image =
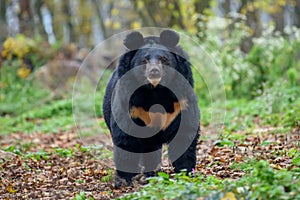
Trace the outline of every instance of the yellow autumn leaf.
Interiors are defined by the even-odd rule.
[[[82,32],[85,33],[90,33],[91,31],[91,26],[89,24],[85,24],[82,28]]]
[[[20,67],[17,72],[18,76],[23,79],[25,79],[30,75],[31,71],[29,68],[25,67]]]
[[[121,23],[119,22],[114,22],[112,26],[112,28],[116,30],[121,28]]]
[[[70,77],[67,79],[66,85],[73,85],[75,82],[76,81],[76,77],[74,76]]]
[[[290,3],[292,7],[295,7],[297,4],[298,3],[294,0],[288,2]]]
[[[252,5],[256,8],[259,8],[261,4],[259,3],[261,2],[256,1],[252,3],[254,4]]]
[[[131,24],[131,28],[136,29],[141,27],[141,24],[140,23],[135,21],[136,22],[132,22]]]
[[[137,1],[137,9],[143,9],[144,7],[144,2],[142,1]]]
[[[247,6],[248,11],[253,12],[254,11],[254,7],[253,4],[249,3]]]
[[[242,12],[240,13],[244,15],[248,12],[245,6],[244,8],[242,8],[240,12]]]
[[[155,13],[154,18],[156,21],[160,21],[161,19],[160,15],[156,14]]]
[[[175,7],[174,4],[170,3],[169,5],[168,3],[168,8],[171,12]]]
[[[285,6],[287,3],[287,1],[285,0],[279,0],[278,3],[280,6]]]
[[[16,193],[17,191],[18,190],[14,190],[12,185],[10,185],[6,187],[6,190],[10,193]]]
[[[194,35],[197,34],[198,30],[196,27],[190,27],[189,33],[194,34]]]
[[[106,19],[105,22],[105,26],[107,27],[111,27],[113,22],[109,19]]]
[[[119,10],[115,8],[114,7],[111,11],[111,14],[114,16],[118,16],[119,14]]]
[[[250,36],[254,35],[254,30],[250,28],[249,27],[248,32],[250,35]]]
[[[4,49],[9,49],[13,46],[15,42],[13,38],[12,37],[8,37],[5,41],[3,45]]]
[[[234,194],[235,193],[229,192],[228,192],[220,199],[223,200],[236,200],[236,198]]]
[[[12,54],[9,54],[6,56],[7,60],[11,60],[12,58]]]
[[[1,53],[2,57],[4,57],[4,58],[8,56],[8,51],[7,50],[3,50]]]

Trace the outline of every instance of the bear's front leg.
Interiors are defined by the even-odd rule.
[[[178,157],[178,154],[175,152],[178,152],[178,146],[176,145],[169,145],[169,157],[172,162],[172,164],[176,173],[178,173],[182,170],[187,170],[185,171],[190,172],[195,168],[196,164],[196,150],[199,134],[196,135],[196,136],[189,147],[187,149],[182,155]],[[183,146],[185,146],[184,143]]]
[[[131,186],[132,184],[132,178],[137,175],[140,170],[139,164],[140,160],[138,157],[140,155],[136,154],[134,156],[129,152],[122,149],[116,146],[114,146],[114,161],[116,168],[115,187],[116,189],[121,187],[124,186]]]
[[[144,174],[146,177],[150,177],[155,176],[159,167],[161,162],[162,150],[162,146],[160,146],[160,148],[154,151],[147,153],[143,153],[142,155],[141,164],[143,167]]]

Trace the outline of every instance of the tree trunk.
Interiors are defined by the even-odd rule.
[[[282,8],[281,10],[273,14],[272,15],[272,19],[274,20],[275,24],[275,30],[281,32],[279,33],[283,33],[284,27],[284,13],[283,9],[285,8]]]
[[[260,12],[256,9],[252,10],[254,11],[247,11],[246,16],[246,23],[248,27],[250,27],[253,32],[252,36],[250,36],[244,39],[241,46],[242,51],[247,52],[245,53],[249,52],[252,47],[253,44],[252,39],[253,37],[257,37],[261,36],[262,32],[262,26],[260,18]],[[255,1],[253,0],[248,0],[250,1],[245,0],[241,0],[241,5],[238,11],[240,13],[242,9],[246,7],[249,2],[251,4]]]
[[[56,5],[53,2],[52,4],[47,1],[43,1],[44,3],[41,9],[44,9],[48,11],[51,16],[51,19],[52,33],[47,33],[48,37],[48,41],[49,41],[51,37],[58,38],[62,38],[64,37],[63,32],[62,20],[61,15],[60,9],[55,8]],[[64,2],[62,1],[61,1],[62,3]],[[59,5],[61,4],[56,4]],[[45,26],[44,28],[46,29]],[[44,17],[43,15],[42,17]]]
[[[20,12],[18,16],[20,21],[20,32],[25,35],[28,36],[32,36],[33,32],[32,33],[33,28],[33,24],[32,15],[30,7],[30,1],[28,0],[23,0],[19,1],[20,8]]]
[[[66,24],[66,26],[68,34],[69,41],[65,41],[68,43],[72,42],[76,42],[77,40],[77,36],[73,26],[72,19],[73,16],[72,15],[70,8],[70,0],[61,1],[63,2],[63,11]]]
[[[2,43],[5,39],[7,35],[7,31],[6,14],[6,0],[3,0],[0,5],[0,43]]]
[[[147,17],[146,13],[140,9],[138,9],[137,2],[136,0],[131,0],[131,4],[133,5],[134,9],[138,14],[140,17],[142,21],[142,25],[147,27],[151,27],[155,26],[155,22],[149,17]]]
[[[293,24],[299,28],[300,28],[300,0],[296,0],[295,13],[295,17],[296,21],[295,19],[295,24]]]
[[[204,14],[205,9],[209,8],[209,1],[205,0],[199,0],[194,2],[196,3],[194,4],[196,12],[200,14]]]
[[[174,9],[171,15],[171,19],[169,25],[171,27],[175,26],[173,25],[178,25],[181,29],[185,29],[185,26],[182,20],[183,19],[181,11],[179,2],[177,1],[173,1],[175,2],[170,2],[174,4]]]
[[[36,33],[46,39],[47,38],[47,34],[44,27],[43,22],[41,11],[41,8],[43,4],[43,1],[41,0],[34,0],[36,1],[32,1],[31,7],[32,9],[32,13],[33,17],[37,17],[37,20],[35,20],[34,25]]]
[[[155,2],[150,0],[146,0],[145,2],[144,0],[145,7],[144,5],[145,10],[145,14],[146,12],[148,18],[152,21],[154,22],[154,26],[162,27],[167,26],[168,26],[165,19],[165,21],[160,17],[161,21],[160,19],[159,21],[155,19],[155,14],[159,13],[161,10],[160,6],[156,3]]]
[[[209,1],[205,0],[198,0],[200,1],[195,1],[195,5],[194,3],[196,13],[204,15],[204,11],[209,8]],[[197,32],[200,33],[205,33],[204,29],[203,31],[202,29],[203,28],[199,26],[200,21],[201,23],[201,19],[202,18],[198,17],[196,22]],[[206,36],[204,34],[200,34],[203,36],[200,37],[199,35],[199,39],[201,40],[205,39]]]
[[[104,22],[103,16],[102,16],[100,8],[101,7],[101,3],[99,0],[99,2],[96,0],[92,0],[92,2],[94,5],[96,14],[98,18],[99,23],[102,30],[103,36],[106,39],[108,36],[107,30],[105,25]]]
[[[230,6],[231,0],[224,0],[223,4],[222,2],[223,14],[225,18],[230,12],[231,11]]]
[[[6,24],[6,0],[2,0],[0,6],[0,23],[2,24]]]

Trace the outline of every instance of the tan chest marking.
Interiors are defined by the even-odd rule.
[[[168,113],[152,112],[146,111],[141,107],[137,107],[133,106],[130,110],[130,114],[133,119],[137,119],[138,118],[144,122],[148,127],[154,127],[159,128],[162,130],[166,130],[168,126],[169,126],[182,110],[186,109],[188,107],[187,100],[182,100],[173,104],[174,108],[174,112],[172,113]]]

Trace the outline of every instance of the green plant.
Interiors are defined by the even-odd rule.
[[[14,153],[18,155],[21,155],[21,151],[18,147],[17,149],[15,145],[10,145],[10,146],[5,148],[4,151]]]
[[[213,176],[204,177],[204,176],[196,173],[193,177],[185,175],[185,173],[177,174],[176,173],[172,179],[168,174],[163,173],[159,173],[158,177],[151,178],[146,186],[145,186],[138,192],[121,197],[118,199],[196,199],[200,197],[207,197],[204,199],[221,199],[227,197],[231,197],[234,199],[296,199],[300,197],[299,193],[300,179],[299,173],[293,171],[289,171],[285,169],[277,170],[272,169],[269,164],[265,161],[260,160],[260,161],[251,160],[250,162],[237,164],[238,167],[248,173],[243,177],[236,180],[226,179],[222,180],[218,179]]]
[[[73,199],[74,200],[94,200],[94,198],[92,197],[88,197],[87,199],[85,192],[84,191],[80,192],[78,195],[77,193]]]
[[[187,176],[184,172],[179,174],[175,174],[173,179],[167,173],[160,172],[157,177],[152,178],[149,180],[149,184],[143,187],[141,191],[132,194],[126,195],[118,199],[194,199],[200,196],[204,196],[208,194],[210,190],[218,189],[222,189],[223,187],[222,181],[212,176],[210,176],[205,179],[204,176],[199,175],[195,177]]]
[[[203,57],[202,60],[205,61],[205,57],[209,55],[218,68],[221,72],[226,92],[228,98],[242,98],[251,99],[260,95],[263,90],[267,87],[272,87],[279,80],[284,80],[288,81],[290,87],[295,86],[300,83],[300,76],[296,73],[300,68],[298,57],[300,49],[300,39],[299,37],[300,29],[295,28],[287,29],[284,36],[274,31],[274,27],[270,27],[263,30],[262,36],[253,39],[253,45],[248,53],[244,53],[241,49],[245,37],[249,37],[251,30],[246,24],[246,18],[241,15],[235,17],[221,18],[213,16],[207,17],[203,17],[203,21],[199,25],[201,30],[204,31],[198,34],[205,35],[205,39],[199,36],[198,41],[208,54]],[[203,82],[200,81],[195,83],[195,88],[202,89],[205,93]],[[205,62],[204,64],[204,68],[209,68]],[[203,96],[201,90],[198,94]],[[202,65],[202,63],[197,63],[197,65]]]
[[[33,109],[25,113],[20,116],[20,119],[44,119],[54,116],[68,116],[72,115],[72,99],[62,99],[60,100],[52,101],[52,103],[43,105],[42,109],[40,108]]]
[[[69,148],[68,149],[64,148],[56,148],[55,151],[57,154],[63,157],[72,157],[74,152],[73,149]]]
[[[113,180],[114,175],[114,171],[112,170],[107,170],[107,175],[106,175],[102,177],[101,177],[100,181],[103,182],[108,182],[112,180]]]
[[[1,71],[0,76],[0,115],[6,115],[8,114],[17,115],[36,107],[43,101],[47,100],[47,96],[49,92],[44,90],[40,88],[31,80],[25,80],[18,78],[15,74],[17,70],[18,66],[18,62],[12,62],[10,66],[6,63],[3,64],[0,70]]]
[[[236,183],[231,183],[229,187],[233,190],[239,187],[247,185],[251,193],[251,199],[295,199],[299,198],[299,188],[300,180],[299,174],[289,171],[285,169],[277,171],[271,168],[267,162],[261,160],[256,163],[253,167],[254,167],[249,176],[243,178]]]
[[[37,152],[32,152],[28,153],[25,157],[28,159],[32,159],[31,158],[36,160],[38,161],[42,159],[49,160],[50,156],[50,153],[48,152],[46,152],[42,150]]]

